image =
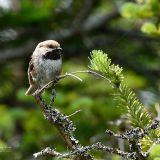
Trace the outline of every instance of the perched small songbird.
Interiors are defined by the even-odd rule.
[[[28,90],[26,91],[25,95],[31,95],[37,91],[37,90],[42,88],[43,87],[48,83],[53,80],[55,80],[57,76],[61,73],[62,64],[62,60],[60,44],[57,41],[53,40],[46,40],[46,41],[39,43],[36,48],[32,55],[31,60],[29,64],[28,73],[28,77],[30,86]]]

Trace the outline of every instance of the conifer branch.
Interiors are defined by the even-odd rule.
[[[126,111],[126,114],[130,122],[133,127],[137,127],[143,130],[153,124],[153,121],[149,113],[148,113],[143,105],[136,96],[135,93],[124,84],[123,83],[123,76],[122,71],[123,69],[117,65],[111,64],[111,59],[108,58],[107,54],[100,50],[93,50],[91,53],[90,64],[89,68],[95,71],[99,72],[105,77],[109,79],[111,83],[109,84],[113,87],[116,94],[117,98],[119,101],[119,107],[120,107]],[[160,136],[160,129],[158,128],[156,129],[151,131],[147,133],[147,136],[143,137],[143,143],[141,143],[142,147],[142,148],[146,148],[145,145],[147,146],[148,144],[147,150],[150,148],[153,143],[153,137],[159,138]],[[150,143],[149,144],[146,142],[150,141]]]

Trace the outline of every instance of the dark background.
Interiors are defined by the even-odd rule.
[[[135,91],[137,95],[150,112],[153,117],[160,118],[159,104],[160,88],[160,33],[158,30],[160,19],[160,3],[156,0],[136,0],[111,0],[45,0],[7,0],[5,1],[0,1],[0,95],[0,159],[18,159],[33,159],[32,154],[48,146],[55,148],[59,151],[67,151],[67,148],[57,131],[44,119],[39,107],[37,106],[33,97],[23,95],[28,87],[27,69],[31,54],[38,43],[48,39],[54,39],[58,41],[63,49],[63,73],[71,71],[87,69],[89,62],[88,58],[92,49],[100,49],[107,53],[113,63],[118,64],[124,68],[125,83]],[[106,144],[113,147],[125,147],[114,139],[109,139],[105,134],[106,128],[119,132],[129,127],[126,122],[118,120],[123,114],[122,108],[117,108],[117,104],[114,100],[111,87],[102,80],[97,79],[85,74],[79,76],[83,79],[83,83],[71,78],[67,78],[59,83],[56,87],[57,94],[56,103],[57,108],[66,114],[71,114],[77,110],[82,110],[71,118],[77,127],[76,136],[83,145],[91,144],[98,141],[102,141]],[[112,159],[119,159],[118,156],[95,153],[97,157]],[[46,91],[44,97],[49,101],[50,91]],[[143,26],[147,22],[152,23],[149,27]]]

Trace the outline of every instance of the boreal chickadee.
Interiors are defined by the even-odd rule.
[[[31,57],[31,60],[29,64],[28,71],[28,77],[30,86],[29,87],[25,94],[26,95],[30,95],[34,94],[36,90],[40,89],[46,85],[48,83],[53,80],[61,73],[62,65],[62,61],[61,50],[62,50],[59,43],[57,41],[53,40],[45,40],[47,41],[40,42],[35,49]]]

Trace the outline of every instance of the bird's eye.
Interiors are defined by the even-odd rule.
[[[48,48],[52,48],[52,45],[48,45]]]

